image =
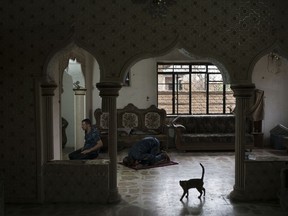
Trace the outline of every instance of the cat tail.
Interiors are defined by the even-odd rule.
[[[202,175],[201,179],[203,182],[205,171],[205,170],[204,166],[200,163],[200,165],[202,168]]]

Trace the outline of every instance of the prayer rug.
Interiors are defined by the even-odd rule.
[[[152,165],[148,165],[136,166],[127,166],[122,163],[124,162],[119,162],[119,164],[120,164],[127,167],[135,170],[148,169],[152,168],[161,167],[173,165],[177,165],[179,163],[172,161],[165,161],[167,162],[163,162]]]

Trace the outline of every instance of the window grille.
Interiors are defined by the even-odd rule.
[[[217,67],[210,63],[157,63],[158,83],[158,107],[166,110],[167,114],[173,115],[198,114],[222,114],[231,113],[231,112],[235,106],[235,99],[233,95],[233,91],[230,89],[230,85],[224,85],[221,73]]]

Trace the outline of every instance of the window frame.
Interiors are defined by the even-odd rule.
[[[157,62],[156,68],[157,76],[157,104],[159,108],[159,75],[171,75],[172,84],[165,82],[164,85],[172,86],[172,96],[171,94],[172,99],[171,106],[172,113],[167,113],[167,115],[216,115],[231,114],[231,112],[228,112],[226,108],[227,100],[227,90],[226,92],[227,85],[223,81],[223,77],[220,71],[217,66],[209,62]],[[204,74],[205,78],[206,86],[206,113],[193,113],[192,109],[193,101],[193,92],[192,87],[193,83],[192,78],[192,74]],[[189,79],[189,90],[188,94],[189,102],[189,106],[188,104],[189,109],[187,113],[179,112],[179,104],[178,100],[179,92],[179,74],[188,75]],[[216,113],[218,112],[211,112],[209,108],[210,108],[211,104],[209,104],[209,98],[212,94],[209,90],[210,84],[214,82],[222,82],[222,99],[223,97],[222,104],[222,112]],[[185,65],[189,66],[189,72],[175,72],[175,65]],[[166,66],[173,66],[172,72],[159,72],[160,70],[159,65],[163,65],[162,69]],[[192,67],[198,65],[205,66],[205,71],[199,72],[193,72]],[[221,74],[221,81],[210,80],[211,74]],[[215,66],[219,72],[210,72],[209,66]],[[181,86],[183,89],[183,84],[181,81]],[[176,79],[174,79],[177,78],[177,82]],[[235,100],[234,103],[235,106]]]

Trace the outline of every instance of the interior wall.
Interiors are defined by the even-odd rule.
[[[288,102],[286,99],[286,92],[288,88],[287,84],[288,80],[288,64],[286,60],[282,58],[281,71],[279,74],[274,74],[267,71],[267,55],[261,58],[256,64],[253,71],[252,82],[255,83],[256,88],[264,91],[264,118],[262,128],[264,135],[264,145],[269,145],[270,141],[270,130],[278,124],[282,124],[288,127],[288,116],[284,114],[288,109]],[[131,67],[130,74],[130,86],[122,87],[117,98],[117,108],[122,108],[129,103],[132,103],[140,108],[146,108],[153,104],[157,105],[157,80],[156,67],[157,61],[195,61],[195,58],[186,55],[175,49],[166,55],[161,56],[154,58],[150,58],[141,60]],[[95,87],[93,90],[93,98],[96,99],[93,104],[94,110],[101,107],[101,98],[99,95],[99,90]],[[95,77],[93,78],[95,85],[99,80],[99,66],[95,61],[93,69]]]
[[[86,96],[86,112],[87,118],[93,120],[93,114],[94,110],[93,101],[96,100],[96,102],[100,103],[101,105],[101,98],[99,97],[99,91],[96,90],[96,94],[97,92],[98,94],[95,98],[93,95],[93,92],[96,88],[96,83],[99,82],[100,78],[100,75],[99,66],[97,62],[93,56],[89,53],[86,53],[85,58],[85,71],[86,89],[87,89]],[[98,68],[98,70],[94,70],[94,66],[95,64]],[[94,76],[96,76],[97,80],[94,81]]]
[[[138,62],[133,66],[131,67],[130,74],[130,86],[125,86],[120,90],[119,95],[117,99],[117,108],[122,108],[128,104],[128,103],[132,103],[136,106],[140,108],[146,108],[153,104],[157,104],[157,82],[156,65],[154,57],[153,58],[145,59]]]
[[[257,62],[254,68],[252,76],[252,81],[257,88],[264,91],[264,119],[262,125],[262,130],[264,134],[264,146],[270,145],[270,130],[279,124],[283,124],[284,126],[288,127],[288,118],[287,114],[288,106],[287,94],[288,88],[288,65],[287,61],[281,56],[282,62],[280,68],[280,73],[276,74],[270,73],[267,69],[268,57],[269,56],[265,55]]]
[[[67,141],[65,147],[74,147],[74,136],[75,138],[74,131],[74,97],[73,84],[72,86],[73,81],[71,76],[65,72],[63,74],[62,86],[63,84],[63,91],[61,99],[61,116],[67,120],[68,121],[68,125],[66,129]]]
[[[119,1],[68,1],[36,1],[7,1],[0,6],[3,11],[0,15],[1,19],[1,48],[0,85],[1,89],[5,89],[0,96],[0,117],[2,121],[0,125],[0,144],[1,159],[0,168],[5,174],[5,201],[10,202],[40,201],[41,187],[36,187],[41,184],[42,166],[42,156],[38,150],[42,147],[37,135],[40,134],[39,123],[42,119],[38,119],[37,110],[39,106],[34,86],[34,82],[42,78],[46,81],[53,81],[53,73],[58,71],[54,57],[50,60],[51,55],[67,43],[67,39],[75,41],[83,47],[89,48],[90,52],[101,57],[101,67],[105,68],[107,77],[118,72],[124,63],[140,54],[157,53],[161,52],[177,42],[182,43],[186,48],[202,55],[208,54],[224,60],[223,64],[231,69],[231,82],[235,84],[250,80],[250,76],[247,72],[251,60],[261,51],[270,47],[276,42],[287,51],[286,29],[288,13],[284,13],[287,6],[287,1],[263,1],[263,4],[258,4],[253,1],[224,1],[220,4],[215,5],[210,1],[197,1],[196,5],[188,1],[181,1],[181,4],[175,4],[166,17],[154,19],[144,8],[150,3],[137,4],[133,1]],[[122,92],[117,102],[127,98],[132,102],[129,97]],[[46,65],[48,60],[54,62],[55,68]],[[17,10],[17,18],[13,15]],[[43,96],[43,100],[51,98]],[[60,114],[55,119],[60,120]],[[141,88],[142,94],[145,89]],[[61,51],[60,55],[66,53]],[[197,15],[197,19],[192,18]],[[137,104],[141,103],[140,99]]]
[[[122,108],[128,104],[128,103],[132,103],[136,106],[140,108],[146,108],[153,104],[157,104],[157,81],[156,66],[156,62],[154,58],[147,59],[141,60],[131,67],[130,72],[130,86],[123,86],[119,92],[119,95],[117,99],[117,108]],[[99,82],[100,78],[100,73],[99,66],[96,61],[94,61],[93,68],[93,84],[94,82],[93,91],[93,109],[101,108],[101,98],[99,95],[99,90],[94,86]],[[95,119],[92,120],[95,121]]]
[[[137,62],[131,67],[130,72],[130,86],[123,86],[119,92],[119,95],[117,99],[117,108],[122,108],[128,104],[128,103],[132,103],[136,106],[140,108],[146,108],[152,105],[157,105],[157,75],[156,71],[157,61],[192,61],[196,59],[189,55],[182,50],[176,49],[170,50],[172,51],[165,55],[153,58],[149,58],[141,60]],[[93,97],[95,100],[93,105],[94,109],[101,108],[101,97],[99,96],[99,92],[97,88],[93,88]],[[99,82],[100,77],[99,66],[96,61],[94,63],[94,76],[93,82],[95,83]]]
[[[288,116],[284,114],[288,109],[288,102],[286,99],[286,92],[288,88],[287,84],[288,80],[288,62],[282,57],[281,72],[277,74],[270,73],[267,69],[267,55],[260,58],[253,70],[252,82],[255,83],[256,88],[264,91],[264,118],[262,128],[264,135],[264,145],[270,145],[270,130],[278,124],[282,124],[288,127]],[[122,88],[117,99],[117,108],[122,108],[129,103],[132,103],[140,108],[144,108],[157,103],[157,80],[156,67],[157,61],[195,61],[194,57],[185,55],[176,49],[165,55],[154,58],[145,59],[138,62],[133,66],[131,67],[130,76],[130,86],[122,87]],[[96,87],[97,95],[95,94],[99,99],[94,105],[95,109],[101,106],[99,92]],[[95,65],[95,70],[99,70],[99,66]],[[99,77],[95,78],[99,80]]]
[[[85,89],[85,83],[83,75],[81,68],[81,64],[77,63],[78,62],[69,61],[69,64],[66,71],[63,74],[62,87],[63,85],[63,92],[61,96],[61,115],[68,121],[68,125],[66,129],[67,141],[65,147],[75,147],[75,118],[74,114],[75,110],[75,104],[74,102],[75,92],[73,91],[74,85],[72,84],[78,81],[80,86]]]
[[[61,98],[62,86],[61,88],[60,81],[60,74],[55,72],[55,82],[59,84],[58,85],[56,89],[54,91],[54,95],[52,99],[53,103],[52,107],[53,113],[53,120],[52,118],[53,124],[53,159],[56,160],[60,160],[62,156],[62,135],[60,132],[62,127],[61,114],[61,106],[59,102]],[[55,64],[54,67],[57,67]],[[56,70],[54,71],[59,71],[57,70]]]
[[[196,57],[190,54],[183,49],[175,48],[168,53],[154,58],[150,58],[146,59],[136,62],[134,66],[131,67],[130,74],[130,86],[124,87],[120,90],[119,98],[118,96],[117,101],[117,108],[122,108],[129,103],[133,103],[135,105],[140,108],[146,108],[153,104],[157,106],[157,71],[156,73],[157,67],[157,62],[173,61],[176,62],[184,62],[199,61]],[[201,61],[208,61],[202,59]]]

